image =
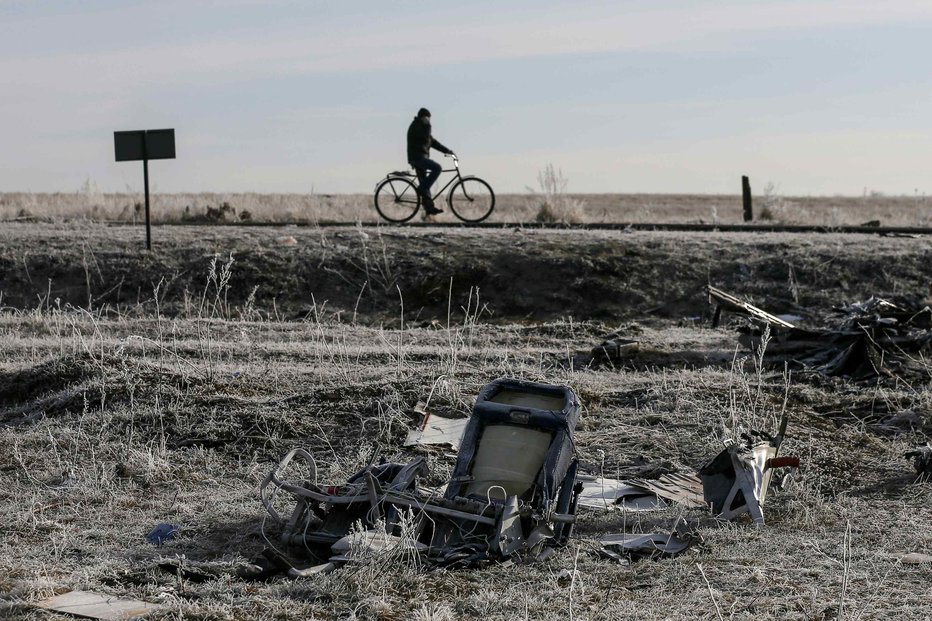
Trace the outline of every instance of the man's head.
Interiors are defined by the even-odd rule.
[[[429,110],[423,107],[418,111],[417,115],[419,119],[425,117],[430,118],[431,114]]]

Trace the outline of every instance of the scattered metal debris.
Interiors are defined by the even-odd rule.
[[[762,440],[755,442],[752,436],[746,436],[746,444],[732,442],[720,453],[696,474],[680,473],[666,473],[655,479],[638,479],[627,481],[581,476],[576,479],[582,482],[583,488],[578,501],[580,506],[598,509],[621,509],[631,511],[649,511],[664,508],[671,502],[694,508],[709,506],[714,514],[730,520],[748,512],[756,523],[764,523],[763,508],[773,471],[777,468],[799,466],[798,457],[777,457],[786,432],[787,417],[785,412],[776,435],[760,432],[753,433]]]
[[[410,431],[403,446],[445,444],[451,446],[454,450],[458,450],[468,419],[454,419],[440,416],[427,411],[426,406],[423,402],[418,402],[414,409],[415,413],[420,414],[422,418],[418,428]]]
[[[655,479],[635,479],[624,481],[606,479],[579,474],[576,479],[584,485],[578,501],[579,506],[595,509],[637,511],[650,511],[665,508],[672,502],[694,508],[707,506],[703,496],[702,483],[695,474],[673,473],[666,473]]]
[[[104,594],[84,591],[71,591],[42,601],[37,604],[40,608],[87,618],[106,620],[121,620],[141,617],[160,609],[162,606],[134,599],[120,598]]]
[[[695,474],[689,473],[666,473],[655,479],[633,479],[632,484],[639,486],[661,498],[694,508],[707,506],[703,494],[703,484]]]
[[[769,342],[764,356],[771,362],[788,362],[825,376],[849,378],[854,381],[874,380],[884,377],[907,379],[928,380],[930,376],[929,367],[924,358],[932,352],[932,311],[919,297],[898,299],[894,302],[873,296],[866,301],[835,309],[842,319],[828,327],[814,330],[794,328],[779,332]],[[756,349],[759,345],[762,332],[756,328],[743,328],[742,344]]]
[[[323,556],[321,548],[334,545],[350,533],[354,523],[373,531],[378,523],[390,537],[399,534],[404,520],[415,519],[418,550],[439,564],[471,565],[486,560],[503,560],[515,555],[533,557],[546,554],[546,549],[564,544],[572,531],[581,484],[576,484],[577,461],[574,455],[573,436],[580,409],[577,397],[569,388],[500,378],[482,388],[463,433],[455,468],[442,496],[417,486],[417,476],[426,473],[426,461],[422,456],[406,464],[385,463],[363,469],[342,486],[321,488],[316,481],[316,465],[312,456],[301,448],[290,451],[260,485],[260,494],[267,511],[282,527],[282,542]],[[296,458],[303,461],[311,475],[301,482],[285,482],[282,474]],[[282,516],[276,508],[275,497],[279,490],[291,494],[295,504],[289,516]],[[349,556],[338,551],[334,561],[345,561]]]
[[[460,428],[457,420],[431,415],[421,403],[416,409],[423,417],[421,428],[410,434],[405,445],[443,443],[459,448],[455,468],[443,491],[418,486],[418,479],[427,473],[427,460],[421,456],[407,463],[383,463],[365,467],[340,486],[319,486],[315,460],[305,449],[292,449],[259,486],[262,501],[270,515],[281,527],[281,541],[292,549],[318,560],[318,565],[288,570],[295,577],[329,572],[343,563],[387,552],[399,552],[447,566],[471,566],[485,561],[530,560],[545,558],[570,538],[578,506],[602,510],[651,511],[678,504],[693,508],[710,507],[713,513],[729,520],[748,512],[756,523],[764,523],[763,507],[774,468],[800,465],[797,458],[777,457],[788,425],[785,412],[776,435],[755,431],[742,443],[733,442],[697,474],[663,472],[658,478],[624,481],[578,474],[573,437],[581,406],[570,388],[501,378],[482,388],[470,416]],[[606,555],[616,559],[626,555],[678,554],[688,546],[688,539],[676,534],[611,535],[601,540]],[[284,474],[294,463],[302,463],[307,471],[299,481],[285,481]],[[290,513],[283,515],[281,491],[290,496]]]

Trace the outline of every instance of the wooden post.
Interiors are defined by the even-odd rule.
[[[750,184],[748,176],[742,176],[742,187],[743,209],[744,222],[749,222],[753,220],[752,200]]]

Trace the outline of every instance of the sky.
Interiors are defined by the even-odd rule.
[[[73,192],[88,184],[108,192],[141,191],[142,163],[114,161],[114,130],[175,128],[177,159],[150,162],[150,184],[158,192],[368,193],[386,172],[405,167],[405,130],[420,106],[431,109],[434,135],[459,155],[463,171],[485,177],[499,193],[538,189],[538,173],[550,164],[562,172],[571,193],[740,193],[740,175],[749,175],[756,191],[771,182],[784,195],[930,194],[932,185],[932,0],[801,0],[487,1],[453,2],[269,0],[0,0],[0,191]]]

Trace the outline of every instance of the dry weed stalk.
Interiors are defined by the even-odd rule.
[[[544,223],[552,223],[575,224],[583,221],[583,214],[584,202],[580,200],[567,195],[568,180],[561,170],[555,168],[551,163],[538,173],[539,196],[533,189],[527,188],[534,196],[537,202],[537,211],[533,221]]]

